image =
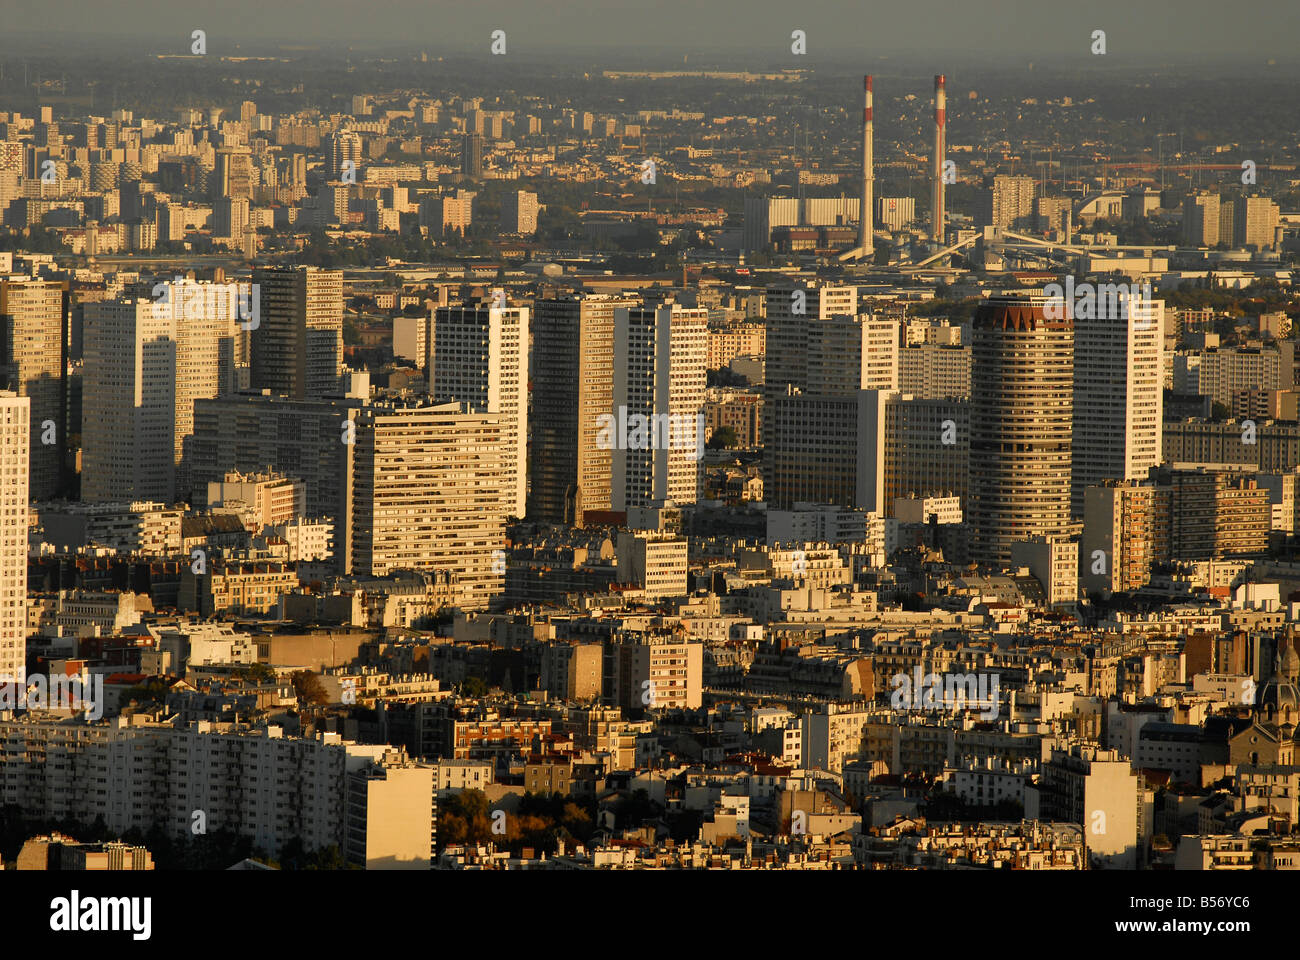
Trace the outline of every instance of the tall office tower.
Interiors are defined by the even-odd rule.
[[[25,644],[27,633],[27,591],[28,513],[29,507],[28,476],[30,443],[31,399],[11,391],[0,391],[0,686],[7,682],[25,685]]]
[[[168,504],[174,502],[174,477],[177,344],[175,322],[167,311],[151,300],[131,298],[85,305],[82,438],[82,501],[156,501]]]
[[[524,191],[511,191],[504,195],[502,200],[500,226],[503,232],[525,236],[530,236],[536,233],[539,207],[537,194]]]
[[[353,498],[353,466],[357,432],[353,421],[362,405],[359,399],[295,400],[265,392],[203,399],[195,401],[193,446],[188,457],[192,490],[187,491],[196,505],[206,505],[207,484],[222,481],[228,472],[257,473],[269,467],[301,479],[306,489],[305,516],[331,518],[335,534],[331,548],[338,573],[352,573],[351,541]]]
[[[1246,197],[1237,200],[1234,205],[1233,220],[1233,231],[1234,245],[1238,247],[1253,247],[1258,250],[1273,249],[1276,245],[1276,233],[1280,218],[1279,205],[1267,197]]]
[[[1183,241],[1190,246],[1210,248],[1216,246],[1219,241],[1220,196],[1216,193],[1202,192],[1185,197],[1182,204],[1183,218]]]
[[[353,499],[352,553],[355,572],[380,577],[396,570],[443,570],[454,576],[458,605],[466,609],[486,609],[490,598],[504,591],[504,548],[507,517],[521,514],[515,507],[514,449],[502,415],[472,412],[466,403],[411,405],[376,403],[361,408],[356,423]]]
[[[353,182],[359,181],[360,177],[356,175],[362,159],[362,144],[360,136],[352,130],[341,130],[327,136],[322,146],[327,158],[329,180],[340,180],[346,169],[353,177]],[[351,167],[346,166],[350,161]]]
[[[1036,182],[1032,177],[997,175],[983,197],[982,223],[1000,228],[1014,227],[1019,222],[1034,215],[1034,197]]]
[[[872,404],[867,428],[876,459],[867,473],[867,482],[879,484],[876,497],[857,505],[893,517],[895,500],[902,497],[958,497],[964,511],[968,503],[970,403],[964,398],[924,398],[897,391],[880,391],[873,394],[880,399]]]
[[[212,188],[213,200],[225,197],[252,200],[255,177],[251,154],[247,147],[221,147],[216,152],[213,173]]]
[[[253,279],[258,288],[260,302],[258,326],[251,331],[251,387],[300,399],[316,398],[338,394],[342,369],[343,273],[314,267],[284,267],[256,270]]]
[[[597,444],[600,417],[614,412],[614,315],[617,307],[634,307],[635,301],[604,295],[584,295],[534,301],[531,440],[529,455],[528,519],[544,522],[583,525],[587,512],[611,510],[612,451]]]
[[[0,279],[0,388],[31,398],[30,495],[32,499],[47,499],[55,496],[60,484],[62,451],[66,449],[65,426],[65,359],[64,329],[67,312],[66,282],[18,278]]]
[[[1005,295],[992,297],[978,308],[973,324],[973,350],[969,503],[973,559],[982,562],[1009,562],[1012,542],[1038,535],[1058,537],[1072,535],[1070,503],[1072,456],[1074,330],[1071,305],[1065,304],[1062,320],[1047,317],[1048,299],[1041,296]]]
[[[1085,487],[1100,485],[1104,480],[1142,480],[1162,460],[1163,395],[1164,302],[1156,300],[1124,301],[1092,312],[1109,316],[1074,319],[1074,359],[1072,487],[1072,509],[1075,520],[1083,519]]]
[[[614,407],[619,419],[641,416],[649,426],[647,442],[634,443],[635,431],[629,426],[625,443],[620,436],[613,456],[612,507],[619,511],[670,501],[683,505],[696,502],[699,490],[703,440],[701,423],[706,385],[707,334],[708,310],[703,308],[687,308],[670,301],[642,307],[617,307],[615,314],[614,347]]]
[[[474,179],[482,178],[484,163],[484,141],[482,136],[476,133],[472,133],[464,136],[462,144],[461,173]]]
[[[468,403],[474,412],[497,414],[503,419],[508,458],[510,516],[524,517],[527,501],[528,353],[530,312],[528,307],[493,306],[491,300],[477,303],[436,308],[430,348],[429,391],[435,401]]]
[[[856,391],[846,395],[831,396],[791,394],[765,406],[763,424],[765,456],[764,469],[764,492],[769,508],[791,510],[800,502],[875,509],[884,498],[876,495],[885,455],[876,442],[883,444],[884,427],[873,433],[872,426],[881,422],[878,408],[871,405],[881,393],[874,391]]]

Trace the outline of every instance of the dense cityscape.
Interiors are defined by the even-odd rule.
[[[1294,277],[1300,246],[1300,72],[1265,58],[1245,69],[1246,99],[1200,63],[1103,65],[1115,34],[1082,32],[1076,65],[927,63],[873,56],[814,62],[815,40],[792,24],[763,55],[571,61],[514,55],[525,35],[493,29],[475,51],[232,45],[203,30],[114,53],[0,48],[0,863],[6,871],[336,870],[1265,871],[1300,868],[1300,393]]]

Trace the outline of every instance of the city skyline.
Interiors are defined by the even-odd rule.
[[[209,871],[283,872],[238,917],[305,917],[303,940],[375,938],[374,923],[313,918],[351,893],[397,908],[462,870],[494,874],[483,911],[524,904],[523,872],[641,874],[660,908],[677,903],[661,880],[724,871],[963,872],[947,900],[997,924],[1017,910],[1010,943],[1065,933],[1257,933],[1279,922],[1284,885],[1256,878],[1300,864],[1300,76],[1287,8],[1271,1],[1231,17],[1207,2],[860,6],[822,0],[798,8],[579,0],[563,12],[527,4],[166,4],[12,0],[0,44],[0,879],[17,869],[12,910],[51,930],[174,940],[200,920]],[[926,924],[937,910],[925,879],[879,898],[887,921]],[[420,872],[430,884],[388,894],[387,875]],[[724,895],[721,918],[751,916],[741,892]],[[563,911],[584,905],[572,886],[548,883]],[[1025,906],[1020,871],[1051,871]],[[458,898],[455,919],[472,930],[488,923]]]

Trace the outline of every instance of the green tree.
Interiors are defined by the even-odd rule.
[[[337,845],[332,844],[317,850],[313,855],[307,869],[320,870],[342,870],[347,869],[348,865],[344,859]]]
[[[731,426],[723,426],[715,429],[706,446],[711,450],[730,449],[740,446],[739,437]]]
[[[279,855],[280,866],[284,870],[300,870],[306,868],[307,860],[307,854],[301,837],[295,836],[285,843]]]
[[[300,704],[307,704],[322,705],[328,703],[329,698],[319,677],[311,671],[302,670],[294,672],[291,676],[291,681]]]

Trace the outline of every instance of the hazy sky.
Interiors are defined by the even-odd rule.
[[[1130,63],[1151,57],[1167,61],[1247,57],[1296,59],[1300,30],[1296,0],[1256,0],[1230,4],[1217,0],[964,0],[855,0],[457,0],[43,0],[0,0],[0,19],[10,37],[37,34],[54,40],[63,32],[123,39],[133,37],[187,54],[191,30],[207,30],[210,54],[219,52],[222,41],[253,45],[272,38],[280,42],[425,45],[432,51],[486,51],[492,29],[506,30],[510,53],[541,53],[559,46],[589,49],[595,55],[632,46],[698,54],[747,50],[767,60],[789,55],[791,30],[803,29],[808,36],[808,66],[821,53],[843,56],[960,51],[1042,63],[1046,58],[1088,56],[1092,30],[1105,29],[1109,56]]]

